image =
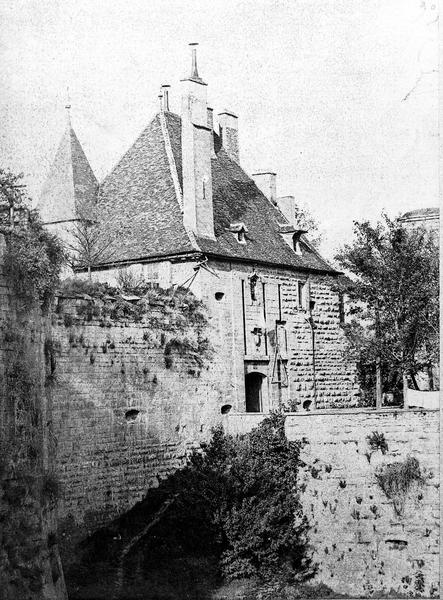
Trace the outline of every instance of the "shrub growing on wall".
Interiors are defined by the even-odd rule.
[[[403,513],[406,498],[410,489],[413,484],[422,485],[424,481],[424,476],[420,467],[419,461],[414,457],[408,456],[404,461],[385,465],[380,467],[375,474],[378,484],[388,498],[392,500],[395,512],[400,517]]]
[[[65,254],[61,241],[55,236],[51,234],[43,227],[39,218],[35,212],[30,212],[28,226],[24,228],[13,229],[7,236],[7,251],[5,257],[5,265],[6,273],[10,276],[17,294],[22,298],[31,303],[36,301],[40,302],[43,308],[47,308],[52,298],[58,283],[61,269],[65,259]]]
[[[135,561],[142,566],[152,597],[209,597],[209,593],[192,596],[189,591],[178,590],[176,595],[157,595],[152,590],[153,580],[159,585],[159,572],[168,581],[178,579],[183,587],[186,579],[191,587],[200,585],[202,579],[210,580],[209,585],[219,584],[221,576],[229,580],[248,578],[253,582],[259,580],[277,585],[309,579],[314,570],[310,556],[307,520],[302,512],[297,475],[302,463],[300,459],[301,443],[287,441],[284,431],[284,416],[275,414],[269,417],[255,430],[238,438],[224,435],[221,428],[215,429],[210,443],[201,452],[193,454],[188,466],[161,482],[158,488],[149,490],[145,500],[114,522],[107,531],[98,532],[84,545],[83,566],[67,579],[74,585],[84,585],[84,579],[91,570],[91,560],[109,564],[109,576],[115,572],[115,565],[124,555],[128,576]],[[125,551],[132,546],[131,554]]]

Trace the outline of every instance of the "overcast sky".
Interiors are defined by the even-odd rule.
[[[208,97],[216,112],[228,107],[239,115],[241,163],[249,174],[262,167],[277,171],[278,195],[293,195],[313,212],[325,232],[324,251],[328,256],[351,235],[353,219],[376,219],[384,208],[393,217],[406,210],[438,205],[437,18],[436,1],[398,0],[2,0],[0,46],[2,68],[0,72],[1,165],[25,172],[30,192],[36,200],[65,125],[66,87],[70,90],[73,125],[97,176],[101,179],[156,113],[159,84],[171,83],[172,110],[179,110],[178,81],[190,71],[188,42],[199,42],[199,72],[208,84]]]

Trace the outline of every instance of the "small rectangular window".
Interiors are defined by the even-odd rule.
[[[298,308],[300,309],[304,309],[306,305],[305,290],[305,285],[304,283],[299,281],[298,284]]]
[[[339,292],[339,318],[340,324],[346,323],[345,322],[345,313],[344,298],[344,294],[341,292]]]

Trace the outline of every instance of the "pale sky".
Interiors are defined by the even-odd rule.
[[[263,167],[277,172],[277,195],[294,195],[320,222],[325,234],[323,250],[327,257],[352,234],[352,220],[377,219],[384,208],[391,217],[411,209],[438,205],[437,1],[424,0],[2,0],[0,7],[0,60],[1,165],[25,172],[30,194],[37,200],[46,174],[65,127],[66,90],[69,85],[73,126],[99,180],[103,178],[157,111],[159,85],[171,83],[171,109],[179,111],[179,80],[190,73],[189,42],[199,42],[199,72],[208,85],[208,98],[216,113],[226,108],[239,115],[241,164],[249,174]]]

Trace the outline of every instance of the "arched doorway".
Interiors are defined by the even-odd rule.
[[[256,372],[252,372],[245,375],[245,388],[246,408],[246,412],[262,412],[262,389],[263,381],[265,376],[263,374]]]

